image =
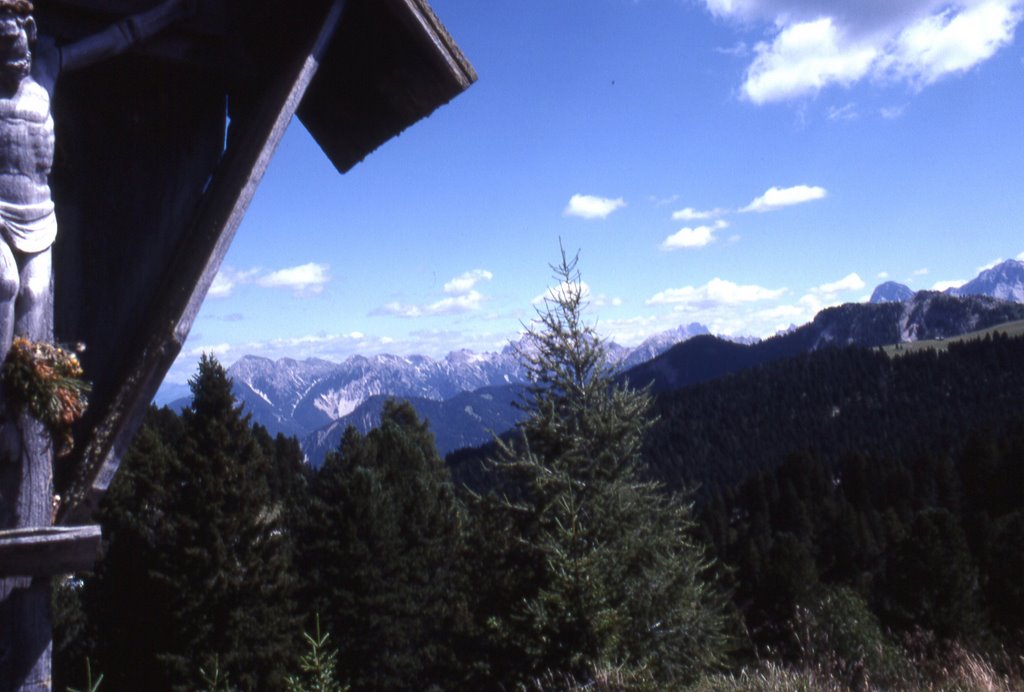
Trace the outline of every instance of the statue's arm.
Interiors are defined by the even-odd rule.
[[[122,53],[139,43],[155,35],[174,22],[192,15],[195,11],[195,0],[166,0],[149,10],[126,18],[100,32],[66,45],[60,46],[60,72],[80,69]]]

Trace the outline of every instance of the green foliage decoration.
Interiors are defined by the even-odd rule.
[[[85,414],[90,384],[82,379],[83,372],[76,353],[50,343],[31,341],[22,337],[15,337],[2,368],[4,388],[8,402],[17,412],[26,411],[47,426],[54,438],[58,456],[69,454],[73,447],[72,425]]]

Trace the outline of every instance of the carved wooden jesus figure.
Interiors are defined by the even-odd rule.
[[[30,0],[0,0],[0,364],[5,360],[15,334],[36,341],[51,340],[51,247],[57,233],[57,221],[48,181],[54,154],[54,129],[50,104],[57,78],[64,72],[82,68],[123,52],[192,12],[195,0],[166,0],[148,11],[120,21],[103,32],[59,47],[51,38],[37,36]]]

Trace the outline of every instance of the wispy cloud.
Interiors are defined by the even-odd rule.
[[[719,220],[710,226],[705,225],[694,227],[684,227],[666,238],[661,245],[661,249],[667,251],[682,249],[703,247],[715,241],[715,232],[728,227],[728,223],[723,220]]]
[[[717,47],[713,50],[717,53],[737,57],[745,57],[750,54],[750,49],[746,42],[740,41],[729,47]]]
[[[756,44],[741,87],[742,96],[756,105],[810,96],[831,85],[848,86],[864,80],[905,82],[918,90],[945,77],[970,70],[1010,44],[1024,11],[1021,0],[904,0],[900,2],[869,2],[853,3],[842,0],[704,0],[709,10],[719,17],[736,20],[744,26],[760,22],[770,27],[770,39]]]
[[[1016,259],[1020,261],[1024,261],[1024,252],[1020,252],[1016,257]]]
[[[879,111],[880,115],[885,119],[892,120],[900,118],[904,113],[906,109],[906,105],[896,106],[882,107]]]
[[[860,116],[854,103],[848,103],[840,107],[832,106],[827,109],[827,119],[834,121],[850,121],[855,120]]]
[[[678,221],[690,221],[714,219],[726,213],[726,210],[718,208],[707,210],[697,210],[691,207],[686,208],[673,212],[672,219]]]
[[[573,194],[563,212],[563,216],[573,216],[588,219],[605,219],[612,213],[626,205],[624,198],[607,198],[589,195]]]
[[[744,212],[763,212],[772,211],[786,207],[821,199],[827,196],[827,191],[823,188],[818,186],[798,185],[786,188],[771,187],[762,195],[756,198],[749,204],[739,211]]]

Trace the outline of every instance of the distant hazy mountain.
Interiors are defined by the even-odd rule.
[[[419,355],[404,357],[392,355],[352,356],[340,364],[318,359],[298,360],[286,358],[275,361],[257,356],[244,356],[227,370],[234,383],[234,394],[252,416],[253,421],[264,426],[273,434],[282,433],[306,440],[310,451],[317,451],[319,443],[311,433],[329,427],[341,430],[336,423],[368,420],[379,413],[383,401],[390,396],[422,402],[445,402],[464,393],[487,387],[521,384],[526,380],[515,346],[510,344],[499,352],[478,354],[467,350],[454,351],[441,360]],[[607,345],[611,360],[625,369],[657,355],[695,334],[707,334],[707,327],[693,323],[651,337],[633,349],[613,343]],[[458,445],[466,427],[442,419],[440,411],[465,409],[433,409],[424,403],[416,407],[423,413],[429,408],[435,415],[438,441],[441,446]],[[187,405],[188,399],[178,399],[173,405]],[[491,428],[490,424],[480,424],[477,432]],[[477,444],[467,437],[465,444]],[[165,396],[160,403],[165,403],[171,399]]]
[[[281,432],[302,437],[351,413],[373,396],[388,396],[443,401],[463,392],[491,386],[523,382],[524,372],[510,345],[498,353],[476,354],[465,350],[453,352],[440,361],[424,356],[401,357],[392,355],[354,356],[341,363],[312,359],[301,361],[288,359],[274,360],[246,355],[227,370],[233,381],[235,395],[258,422],[274,433]]]
[[[914,291],[907,286],[893,281],[888,281],[875,288],[870,298],[870,303],[875,304],[889,302],[903,302],[913,297]]]
[[[620,363],[620,369],[625,370],[656,357],[673,346],[695,336],[710,334],[708,328],[701,324],[694,322],[687,325],[682,325],[674,329],[650,337],[634,348],[629,351]]]
[[[973,280],[960,287],[947,291],[953,295],[984,295],[1003,300],[1013,301],[1019,303],[1024,303],[1024,261],[1010,259],[982,272]]]

